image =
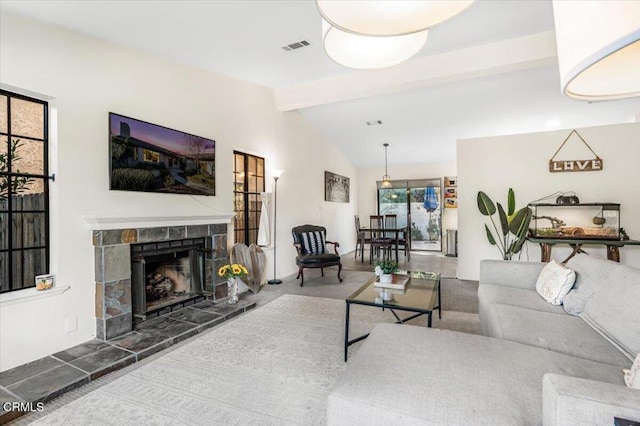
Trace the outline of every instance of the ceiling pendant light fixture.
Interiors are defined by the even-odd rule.
[[[553,0],[553,6],[556,41],[562,92],[567,96],[576,99],[590,101],[614,100],[640,96],[640,2],[619,0],[599,1],[587,1]]]
[[[424,46],[428,37],[428,28],[444,21],[459,13],[473,3],[473,0],[345,0],[316,0],[316,5],[322,18],[323,47],[328,56],[338,64],[355,69],[378,69],[393,66],[408,60],[419,52]]]
[[[383,145],[385,150],[385,173],[382,179],[381,186],[383,188],[391,188],[392,186],[391,179],[387,171],[387,149],[389,145],[388,143],[384,143]]]
[[[347,67],[357,69],[376,69],[388,67],[404,62],[418,53],[426,43],[428,36],[428,30],[412,34],[400,36],[378,37],[364,36],[343,31],[336,27],[331,26],[328,22],[322,19],[323,35],[323,45],[326,53],[334,62]]]
[[[461,12],[474,2],[471,0],[343,0],[339,1],[331,0],[316,0],[316,5],[321,16],[333,26],[345,32],[363,35],[376,36],[400,36],[420,32],[449,19]]]

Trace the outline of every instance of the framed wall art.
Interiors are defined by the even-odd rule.
[[[185,194],[198,195],[215,195],[215,141],[202,137],[113,113],[109,113],[110,171],[110,190],[117,190]]]
[[[349,203],[350,199],[350,179],[348,178],[331,172],[325,171],[325,177],[324,181],[325,185],[325,201]]]

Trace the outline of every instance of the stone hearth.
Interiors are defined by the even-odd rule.
[[[95,254],[95,293],[96,337],[102,340],[109,340],[132,331],[133,327],[131,280],[131,244],[171,241],[189,238],[205,238],[205,248],[207,252],[205,263],[205,273],[203,287],[205,294],[214,300],[226,297],[226,281],[215,274],[218,268],[227,262],[227,223],[216,223],[214,224],[150,227],[101,230],[93,230],[93,242]]]

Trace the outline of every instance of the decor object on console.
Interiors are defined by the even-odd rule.
[[[532,210],[527,206],[515,212],[515,196],[511,187],[508,191],[507,209],[506,213],[501,203],[497,203],[497,210],[496,206],[490,198],[484,192],[479,191],[477,197],[477,202],[480,213],[485,216],[489,216],[497,237],[495,237],[486,223],[485,228],[487,238],[490,244],[497,246],[504,260],[511,260],[514,254],[519,253],[525,241],[532,216]],[[498,231],[493,216],[498,211],[502,231]]]
[[[110,190],[119,190],[170,193],[197,195],[215,195],[215,141],[210,139],[175,130],[113,113],[109,113],[110,157]]]
[[[587,239],[620,240],[620,204],[596,202],[592,203],[565,204],[543,203],[532,203],[528,206],[533,210],[532,236],[536,238],[569,239]],[[551,228],[545,222],[539,223],[540,218],[551,221]]]
[[[474,1],[470,0],[448,1],[407,1],[403,0],[343,1],[316,0],[316,5],[322,18],[323,44],[324,50],[331,59],[340,64],[354,69],[371,69],[389,67],[400,63],[412,57],[420,51],[427,41],[429,28],[451,18],[466,9]]]
[[[293,243],[297,252],[296,263],[299,268],[297,279],[301,278],[300,286],[302,287],[304,282],[304,276],[303,272],[305,268],[320,268],[322,276],[324,276],[324,267],[338,266],[338,278],[339,282],[343,281],[340,275],[342,267],[341,261],[338,252],[339,243],[326,240],[326,228],[321,226],[309,225],[302,225],[292,228]],[[334,247],[334,253],[330,253],[326,248],[326,244],[332,244]]]
[[[234,304],[238,302],[238,279],[246,275],[249,273],[246,267],[240,264],[237,263],[225,265],[219,268],[218,273],[219,276],[227,278],[227,303]]]
[[[274,170],[272,173],[274,181],[274,193],[273,197],[274,207],[273,211],[274,213],[274,221],[273,244],[273,279],[268,281],[268,284],[273,285],[277,285],[282,284],[282,280],[278,279],[277,278],[276,270],[277,266],[276,259],[277,261],[277,249],[276,245],[277,239],[277,184],[278,180],[282,174],[284,170]]]
[[[603,168],[603,161],[579,134],[576,130],[572,130],[569,135],[565,139],[549,161],[549,172],[571,172],[594,171],[601,171]],[[554,159],[573,135],[576,135],[595,157],[594,159],[578,160],[572,160],[556,161]],[[571,203],[572,199],[569,199],[569,203]],[[575,200],[576,203],[580,201]]]
[[[637,73],[640,68],[640,2],[620,0],[594,1],[579,1],[553,0],[553,6],[555,33],[562,92],[567,96],[578,100],[597,101],[620,99],[640,96],[640,80]]]
[[[336,202],[349,203],[350,197],[350,179],[347,177],[332,173],[332,172],[325,171],[324,177],[325,191],[325,201],[331,201]]]

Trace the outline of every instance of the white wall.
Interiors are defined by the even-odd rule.
[[[496,202],[506,203],[507,188],[512,187],[515,192],[517,208],[558,191],[575,191],[581,202],[612,202],[621,204],[621,225],[633,239],[640,239],[640,123],[625,124],[576,129],[591,147],[604,161],[603,171],[552,173],[548,172],[548,162],[572,129],[539,133],[461,140],[457,144],[459,191],[459,245],[458,278],[478,280],[480,259],[501,259],[498,249],[487,242],[483,224],[489,220],[478,212],[476,201],[477,192],[483,190]],[[592,153],[573,136],[558,155],[557,160],[584,159],[594,158]],[[621,263],[640,267],[640,246],[629,246],[620,249]],[[526,243],[520,260],[540,261],[539,244]],[[571,252],[568,248],[557,246],[552,249],[552,258],[562,262]],[[594,256],[606,258],[606,251],[598,246],[584,246],[585,250]]]
[[[376,182],[381,180],[384,173],[384,167],[377,167],[375,168],[359,168],[357,171],[359,192],[358,190],[358,213],[361,218],[361,222],[364,226],[367,222],[369,215],[377,214],[377,191]],[[401,166],[392,166],[388,167],[388,172],[393,180],[442,178],[446,176],[456,176],[456,162],[413,164]],[[443,218],[443,229],[457,229],[458,216],[457,209],[444,209]]]
[[[279,113],[274,106],[274,95],[269,89],[169,61],[159,57],[19,17],[3,11],[0,26],[0,78],[4,88],[12,87],[47,97],[56,108],[57,122],[52,122],[52,165],[57,180],[52,184],[52,248],[51,271],[57,275],[57,286],[71,286],[65,294],[14,304],[0,303],[0,371],[91,339],[95,334],[94,293],[94,259],[90,231],[81,219],[83,215],[130,217],[191,216],[230,213],[232,209],[232,151],[236,149],[267,157],[267,170],[285,169],[278,186],[278,275],[283,276],[296,271],[290,233],[291,226],[308,222],[328,226],[328,239],[341,241],[345,251],[352,250],[355,244],[352,219],[356,211],[357,187],[356,170],[336,148],[325,140],[298,112]],[[213,197],[109,191],[108,115],[110,111],[216,140],[216,160],[217,195]],[[347,204],[324,202],[324,169],[352,178],[352,202]],[[65,333],[65,320],[77,320],[78,331]]]

